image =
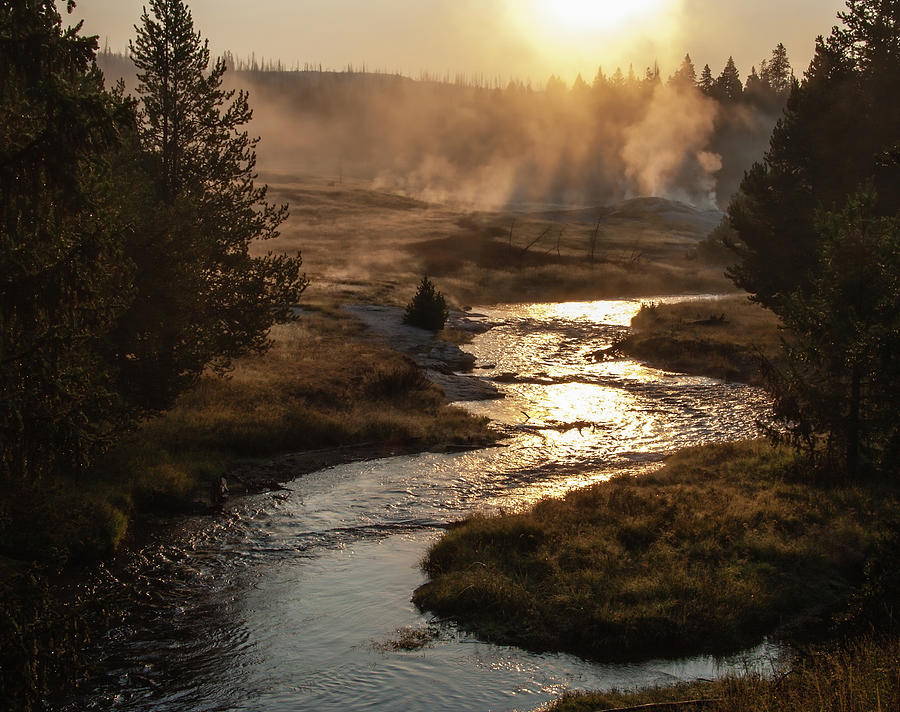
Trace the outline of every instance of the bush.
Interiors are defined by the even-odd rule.
[[[408,305],[403,320],[406,324],[433,331],[440,331],[443,327],[448,316],[448,310],[445,298],[440,292],[436,291],[434,285],[428,278],[424,276],[416,294]]]

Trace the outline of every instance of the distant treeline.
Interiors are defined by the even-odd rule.
[[[487,208],[532,203],[600,204],[636,195],[660,195],[707,207],[726,204],[746,169],[761,155],[793,84],[793,73],[782,44],[743,80],[731,57],[717,76],[706,66],[698,72],[688,55],[674,74],[664,79],[657,65],[642,73],[598,70],[590,84],[579,76],[571,87],[552,75],[542,90],[515,79],[506,83],[480,76],[423,74],[418,78],[349,67],[343,71],[324,71],[314,64],[287,70],[278,62],[236,59],[227,52],[223,60],[235,70],[226,74],[226,83],[253,91],[254,130],[264,138],[259,148],[262,166],[373,180],[378,187],[437,201],[462,201]],[[104,52],[97,60],[109,80],[133,75],[127,56]]]

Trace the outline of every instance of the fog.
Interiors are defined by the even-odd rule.
[[[346,71],[230,71],[225,76],[229,87],[249,90],[254,119],[250,130],[262,138],[258,147],[259,169],[315,176],[338,183],[344,179],[365,180],[374,189],[469,209],[494,210],[554,206],[597,206],[641,196],[670,198],[704,209],[724,207],[750,164],[761,157],[781,106],[780,98],[726,104],[706,96],[691,84],[666,82],[654,76],[642,80],[600,76],[590,85],[581,82],[570,88],[555,79],[539,90],[516,82],[503,87],[489,86],[480,80],[416,80],[396,75]],[[120,57],[117,65],[107,56],[107,77],[113,78],[127,72],[127,61]]]
[[[255,116],[252,130],[264,138],[258,149],[262,168],[370,180],[373,188],[431,201],[487,209],[556,205],[576,206],[601,205],[631,197],[650,196],[674,199],[702,208],[722,207],[735,190],[744,170],[761,156],[778,111],[747,105],[723,105],[692,87],[648,81],[567,88],[554,82],[541,92],[519,85],[497,88],[407,79],[391,75],[317,72],[244,72],[232,74],[231,81],[250,90]]]

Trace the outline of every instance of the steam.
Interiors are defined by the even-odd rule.
[[[708,208],[716,206],[716,175],[723,166],[722,156],[707,149],[714,133],[718,104],[692,87],[677,90],[671,85],[657,85],[645,115],[641,121],[624,129],[625,143],[622,149],[622,156],[626,164],[625,177],[632,182],[634,194],[669,198]]]
[[[258,149],[260,169],[369,181],[372,188],[434,202],[475,209],[605,205],[634,196],[667,197],[706,209],[726,202],[750,161],[760,154],[775,118],[758,115],[733,117],[693,87],[641,83],[600,89],[533,91],[527,87],[489,88],[416,81],[392,75],[317,72],[273,73],[232,73],[232,81],[250,89],[254,116],[253,132],[263,137]]]

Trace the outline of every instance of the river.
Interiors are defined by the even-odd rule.
[[[717,675],[734,667],[766,665],[776,651],[767,644],[728,661],[702,658],[623,665],[594,664],[569,655],[541,654],[487,644],[418,612],[410,602],[411,592],[425,580],[417,564],[446,524],[474,511],[508,509],[622,472],[636,473],[657,466],[666,453],[686,445],[751,436],[768,403],[760,392],[747,386],[657,371],[631,361],[593,361],[590,356],[623,335],[640,302],[608,300],[588,303],[514,305],[481,310],[479,317],[495,325],[465,348],[476,356],[479,376],[497,381],[507,398],[466,405],[474,412],[491,417],[508,436],[503,446],[458,454],[421,454],[343,465],[300,477],[280,491],[243,499],[223,518],[185,518],[165,543],[146,547],[134,561],[133,575],[142,581],[143,601],[93,650],[98,672],[83,689],[58,705],[57,710],[199,711],[398,710],[446,711],[531,710],[566,690],[634,687]],[[430,641],[423,649],[403,650],[391,644],[412,629]]]

